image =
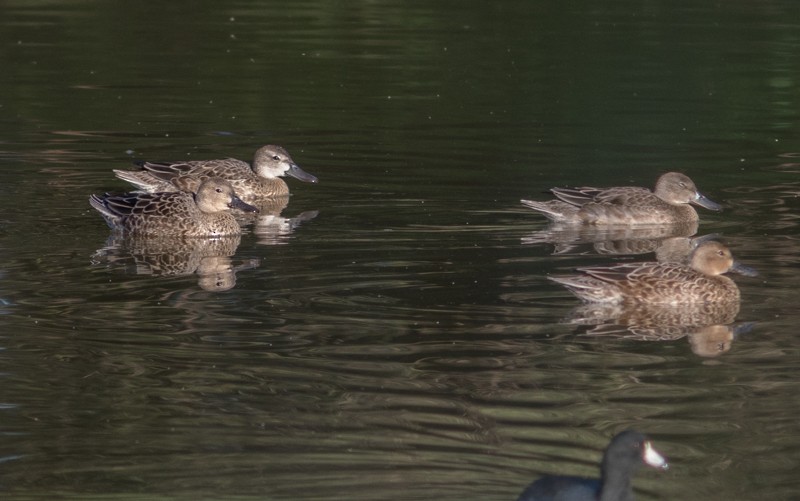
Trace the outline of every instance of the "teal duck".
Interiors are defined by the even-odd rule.
[[[115,196],[107,194],[103,196],[90,195],[90,203],[104,218],[109,226],[117,233],[153,236],[210,237],[237,235],[241,233],[241,228],[229,210],[233,208],[254,213],[257,209],[247,204],[237,197],[231,184],[219,178],[209,178],[201,183],[196,193],[182,192],[137,193]]]
[[[671,304],[738,301],[740,297],[739,289],[731,279],[721,274],[733,271],[750,277],[757,274],[754,270],[735,261],[729,249],[718,241],[708,241],[701,244],[693,251],[689,265],[667,262],[628,263],[605,267],[587,267],[578,269],[583,275],[547,278],[563,285],[584,302],[617,304],[622,303]]]
[[[522,204],[542,214],[552,221],[558,223],[611,224],[636,225],[690,223],[699,220],[696,211],[688,204],[695,204],[714,211],[720,211],[722,207],[700,193],[691,179],[682,173],[670,172],[659,177],[654,191],[639,187],[616,187],[603,189],[588,187],[572,188],[553,188],[551,191],[559,200],[543,201],[520,200]]]
[[[241,199],[251,204],[263,199],[288,196],[290,190],[281,176],[288,175],[304,182],[314,183],[318,181],[316,177],[302,170],[293,160],[284,148],[274,145],[266,145],[256,151],[252,165],[244,161],[231,158],[214,160],[200,160],[180,162],[141,162],[139,171],[113,170],[116,176],[135,185],[139,189],[148,192],[164,192],[177,190],[195,192],[203,180],[214,176],[227,180]]]

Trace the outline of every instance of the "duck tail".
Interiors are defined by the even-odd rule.
[[[521,203],[527,207],[542,214],[553,222],[572,222],[577,220],[579,208],[565,202],[556,200],[542,202],[522,199]]]

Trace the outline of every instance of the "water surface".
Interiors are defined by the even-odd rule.
[[[3,383],[0,392],[0,486],[6,499],[226,499],[347,500],[514,499],[529,481],[543,473],[594,474],[602,449],[613,434],[629,426],[647,432],[672,463],[669,472],[641,471],[636,482],[639,499],[790,499],[798,497],[800,452],[797,318],[799,126],[797,9],[792,2],[722,5],[687,2],[619,2],[609,7],[557,2],[456,3],[398,2],[329,3],[310,0],[288,4],[177,2],[148,6],[92,2],[10,2],[0,7],[0,194],[0,339]],[[697,235],[719,233],[738,258],[762,272],[758,278],[734,277],[744,294],[731,331],[651,341],[628,337],[587,335],[587,327],[569,323],[579,302],[545,277],[582,266],[656,257],[600,254],[593,244],[562,252],[557,243],[530,240],[548,229],[545,220],[518,204],[520,198],[544,199],[550,186],[649,184],[667,170],[682,170],[726,211],[702,213]],[[289,181],[293,196],[279,213],[250,224],[232,248],[132,253],[113,247],[108,229],[88,204],[88,194],[128,189],[110,173],[138,159],[244,158],[264,143],[282,144],[319,185]]]

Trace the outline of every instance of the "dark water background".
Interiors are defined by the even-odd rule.
[[[733,2],[655,1],[587,2],[305,1],[290,2],[0,2],[0,491],[3,499],[513,500],[528,482],[542,473],[594,474],[601,449],[615,432],[631,426],[648,433],[672,464],[669,472],[641,471],[636,482],[639,499],[797,499],[800,495],[800,343],[797,330],[800,166],[800,9],[794,1]],[[546,228],[545,221],[518,204],[520,198],[544,198],[552,185],[652,185],[659,173],[681,169],[726,210],[719,214],[702,211],[699,234],[719,233],[742,261],[760,270],[759,278],[735,277],[744,295],[736,321],[747,326],[714,357],[700,356],[691,336],[661,342],[587,335],[584,328],[564,323],[578,302],[546,277],[580,266],[626,259],[585,250],[554,255],[555,244],[526,242]],[[223,277],[209,285],[193,268],[167,275],[106,248],[109,231],[87,202],[88,194],[127,189],[110,172],[137,159],[250,158],[258,145],[283,144],[302,167],[320,178],[318,186],[289,181],[293,195],[280,217],[260,220],[222,260]]]

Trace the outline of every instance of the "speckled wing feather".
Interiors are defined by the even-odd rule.
[[[117,177],[134,185],[139,189],[148,192],[153,192],[174,191],[175,187],[171,185],[169,181],[165,181],[146,171],[129,171],[114,169],[113,171]]]
[[[104,198],[93,196],[92,205],[96,207],[95,200],[99,200],[103,208],[102,213],[113,218],[136,218],[140,216],[152,217],[157,216],[176,218],[192,217],[197,208],[189,194],[178,192],[170,192],[168,193],[145,193],[128,195],[112,196],[107,194]],[[169,214],[164,213],[169,208]]]
[[[261,182],[248,163],[232,158],[219,160],[199,161],[168,165],[167,168],[153,164],[146,164],[146,168],[160,178],[169,182],[178,189],[185,191],[196,192],[202,182],[209,178],[216,177],[224,179],[231,183],[237,193],[243,194],[243,189],[246,183],[252,183],[257,184]]]
[[[189,192],[196,193],[200,185],[205,180],[211,176],[200,174],[195,174],[193,168],[189,163],[167,164],[158,164],[146,162],[143,166],[147,174],[165,183],[167,183],[174,189]]]
[[[601,190],[596,188],[583,187],[572,189],[556,189],[552,190],[559,200],[548,202],[552,204],[558,203],[577,209],[570,213],[561,208],[559,216],[563,220],[577,220],[581,222],[592,224],[650,224],[657,223],[659,218],[653,219],[659,211],[663,211],[668,204],[662,201],[647,189],[634,187],[620,187]],[[668,210],[676,210],[669,206]]]
[[[204,180],[213,177],[219,177],[230,181],[236,187],[237,181],[244,180],[251,180],[257,177],[248,163],[237,159],[229,158],[227,159],[178,162],[136,162],[142,169],[136,172],[115,170],[116,176],[135,185],[143,190],[152,192],[180,190],[195,193]]]
[[[728,278],[719,276],[715,277],[705,275],[686,266],[676,263],[630,263],[610,267],[582,268],[578,269],[590,277],[612,285],[623,293],[628,300],[650,303],[661,303],[702,302],[720,300],[738,299],[738,290]]]
[[[678,273],[682,270],[694,273],[692,270],[683,266],[675,266],[667,264],[661,264],[654,262],[637,262],[635,263],[624,263],[612,266],[598,267],[582,267],[577,270],[595,278],[611,283],[634,280],[644,277],[650,277],[652,276],[661,277],[671,273],[671,269],[675,268]]]
[[[603,190],[595,188],[587,187],[581,188],[552,188],[550,191],[559,199],[574,206],[579,207],[591,202],[594,201],[594,197]]]
[[[636,187],[620,187],[603,189],[591,187],[579,187],[577,188],[554,188],[550,191],[559,199],[576,206],[581,206],[591,203],[628,204],[633,200],[645,199],[654,196],[652,192],[648,189]]]
[[[244,161],[233,158],[204,161],[192,161],[184,163],[190,167],[185,173],[210,177],[219,177],[225,179],[239,179],[253,177],[255,174],[250,164]]]

